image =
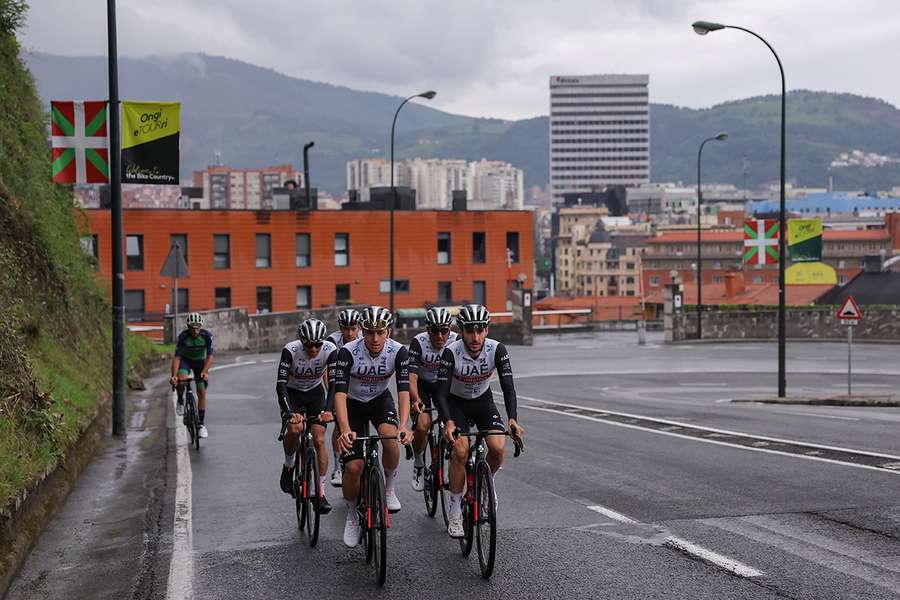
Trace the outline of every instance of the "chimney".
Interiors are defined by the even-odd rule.
[[[743,292],[745,288],[743,273],[731,271],[724,275],[725,285],[725,296],[728,298],[732,298]]]

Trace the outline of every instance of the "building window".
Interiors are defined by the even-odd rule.
[[[473,297],[472,301],[476,304],[486,305],[486,281],[473,281]]]
[[[297,286],[296,291],[296,309],[308,309],[312,307],[311,296],[311,286]]]
[[[145,307],[144,302],[144,290],[125,290],[124,295],[124,304],[126,320],[131,321],[138,321],[143,320]]]
[[[408,293],[410,289],[410,282],[406,279],[395,279],[395,293]],[[381,280],[379,284],[379,293],[390,293],[389,280]]]
[[[230,238],[229,234],[214,234],[213,239],[213,259],[214,257],[213,265],[215,269],[230,269]]]
[[[346,304],[350,303],[351,295],[350,289],[350,284],[336,284],[335,291],[335,304]]]
[[[437,249],[437,264],[451,264],[451,232],[438,232]]]
[[[81,247],[85,254],[96,259],[99,258],[98,249],[98,235],[91,235],[89,236],[84,236],[80,238]]]
[[[215,288],[215,308],[220,309],[231,308],[231,289],[226,287],[227,288]]]
[[[712,278],[712,282],[715,283],[724,283],[724,277],[719,275],[717,275]]]
[[[139,271],[144,269],[144,258],[143,235],[128,235],[126,238],[126,247],[127,269],[131,271]]]
[[[519,243],[519,232],[507,232],[506,237],[506,247],[508,250],[508,256],[513,264],[520,262]]]
[[[452,303],[452,282],[448,281],[442,281],[438,283],[438,304],[448,304]]]
[[[484,232],[473,232],[472,237],[472,249],[473,255],[472,260],[473,264],[484,264],[486,261],[486,241]]]
[[[349,266],[349,233],[336,233],[334,239],[334,266]]]
[[[272,288],[269,286],[261,286],[256,288],[256,313],[268,313],[272,311]]]
[[[649,278],[649,282],[651,286],[659,286],[660,281],[658,276],[650,276]]]
[[[296,236],[296,240],[295,244],[296,248],[296,267],[308,267],[311,265],[310,246],[310,234],[306,233],[298,233]]]
[[[178,246],[184,259],[186,266],[188,263],[188,238],[187,234],[170,234],[170,247],[178,243]]]
[[[177,311],[180,315],[189,312],[189,292],[187,288],[179,288],[176,294],[177,304]]]
[[[256,261],[255,266],[258,268],[271,268],[271,238],[270,234],[256,234]]]

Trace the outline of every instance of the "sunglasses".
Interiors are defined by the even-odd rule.
[[[439,335],[445,335],[449,334],[450,328],[448,327],[430,327],[429,330],[432,334]]]
[[[465,325],[463,329],[468,333],[482,333],[487,329],[487,325]]]
[[[302,345],[307,348],[320,348],[324,345],[322,341],[317,341],[319,342],[306,342]]]

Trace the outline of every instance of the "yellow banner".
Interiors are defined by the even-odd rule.
[[[835,270],[830,266],[825,263],[819,262],[811,262],[809,263],[800,263],[792,265],[785,270],[785,280],[787,285],[837,285],[837,278]]]
[[[809,219],[790,219],[788,222],[788,245],[794,245],[816,237],[821,237],[823,234],[823,227],[821,219],[817,218]]]
[[[178,134],[180,130],[180,102],[150,102],[124,101],[121,103],[122,109],[122,150],[126,149],[165,137]]]

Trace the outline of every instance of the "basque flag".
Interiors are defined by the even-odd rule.
[[[109,183],[109,166],[107,120],[107,101],[51,101],[52,164],[52,180],[57,183]]]

